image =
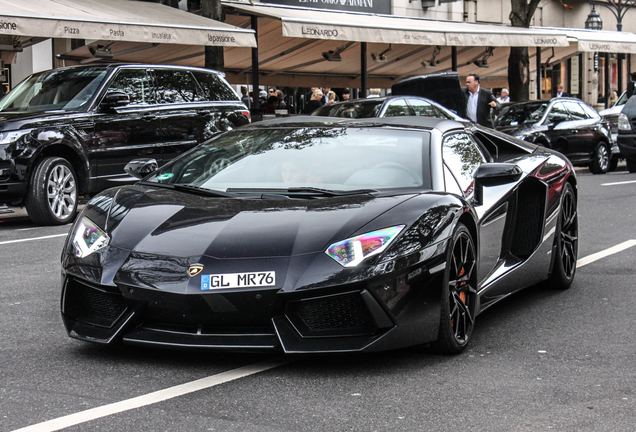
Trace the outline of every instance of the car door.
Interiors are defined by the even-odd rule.
[[[554,149],[565,153],[569,153],[569,148],[578,146],[577,129],[574,127],[569,113],[562,101],[558,101],[551,106],[546,114],[546,118],[545,123],[548,128],[547,134],[550,140],[551,146]]]
[[[166,163],[178,155],[193,147],[202,141],[201,135],[205,125],[208,111],[197,103],[201,96],[201,91],[191,73],[187,69],[154,68],[153,71],[156,88],[157,99],[159,106],[157,114],[161,120],[161,125],[163,138],[162,153],[162,163]]]
[[[96,177],[96,185],[100,190],[123,182],[132,180],[123,170],[124,166],[132,159],[139,157],[150,157],[161,161],[161,145],[162,141],[160,120],[155,113],[156,107],[153,87],[146,68],[121,68],[113,77],[103,93],[102,97],[111,92],[125,92],[128,96],[131,102],[124,106],[106,110],[100,108],[95,114],[95,126],[89,153],[91,160],[92,177]]]
[[[570,147],[570,155],[575,159],[578,157],[587,157],[594,149],[598,141],[598,121],[590,117],[580,104],[575,101],[565,101],[564,104],[572,119],[572,126],[576,132],[576,147]]]

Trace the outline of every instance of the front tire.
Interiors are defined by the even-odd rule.
[[[40,225],[61,225],[72,221],[75,216],[78,205],[77,201],[78,197],[76,175],[70,163],[65,159],[57,157],[48,157],[43,159],[36,165],[28,190],[25,205],[28,213],[33,222]]]
[[[563,290],[569,288],[575,277],[578,254],[578,215],[576,198],[572,185],[566,182],[565,184],[561,200],[561,206],[556,228],[555,243],[553,248],[554,260],[552,272],[549,283],[552,288]]]
[[[444,284],[442,291],[440,326],[437,340],[430,345],[434,351],[441,354],[457,354],[464,350],[468,344],[473,331],[475,317],[477,297],[477,279],[476,256],[474,242],[466,226],[460,223],[456,228],[447,252],[446,268],[444,274]]]
[[[594,174],[605,174],[609,170],[610,164],[610,151],[608,147],[604,142],[599,142],[596,147],[593,154],[592,161],[589,167],[590,171]]]
[[[634,160],[626,159],[626,164],[627,168],[630,173],[636,173],[636,160]]]

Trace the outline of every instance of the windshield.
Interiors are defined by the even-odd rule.
[[[367,101],[359,101],[347,103],[341,103],[333,105],[326,105],[316,110],[312,114],[312,116],[325,116],[332,117],[355,118],[369,118],[378,117],[384,102],[383,100],[374,100],[372,99]]]
[[[503,108],[497,119],[495,126],[517,126],[537,123],[541,120],[548,106],[548,102],[537,102],[535,103],[527,103],[508,105]]]
[[[70,111],[78,111],[86,108],[87,102],[91,99],[106,75],[106,70],[102,68],[74,68],[49,71],[31,76],[21,83],[0,101],[0,112],[41,112],[57,110]]]
[[[301,127],[297,128],[235,130],[201,145],[182,157],[171,162],[153,174],[147,181],[175,185],[185,185],[217,191],[255,190],[260,191],[287,191],[291,188],[317,188],[332,191],[413,187],[429,187],[430,175],[423,179],[423,163],[424,147],[428,147],[430,132],[383,129]]]

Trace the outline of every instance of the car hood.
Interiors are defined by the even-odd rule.
[[[86,113],[65,112],[57,111],[53,111],[51,112],[0,112],[0,130],[14,130],[24,128],[40,126],[44,123],[56,122],[61,119],[65,119],[76,116],[86,116]]]
[[[454,112],[462,118],[466,118],[465,105],[465,100],[459,80],[459,76],[457,72],[439,72],[408,78],[397,83],[392,86],[391,91],[392,95],[422,96],[434,101]]]
[[[98,208],[89,208],[85,215],[98,224],[104,226],[111,237],[110,245],[125,250],[156,255],[183,257],[194,256],[206,256],[218,259],[238,259],[288,257],[325,251],[330,244],[356,234],[365,232],[364,227],[377,217],[412,197],[413,193],[387,197],[375,197],[368,195],[313,199],[250,199],[212,198],[164,189],[145,189],[136,186],[122,188],[112,199],[106,220],[101,223]],[[413,222],[402,220],[403,224]]]

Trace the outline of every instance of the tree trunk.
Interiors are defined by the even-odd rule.
[[[529,99],[530,68],[528,51],[528,47],[511,47],[508,63],[508,81],[511,100],[518,101],[524,101]],[[512,26],[528,28],[538,5],[541,0],[511,0],[511,12],[509,18],[511,22]]]
[[[224,50],[223,46],[205,46],[205,61],[204,68],[213,69],[224,73]],[[220,0],[201,0],[202,12],[202,16],[223,22],[224,18],[221,2]]]
[[[528,47],[511,47],[508,62],[508,80],[510,96],[511,100],[518,101],[524,101],[529,99],[529,73],[529,62]]]

